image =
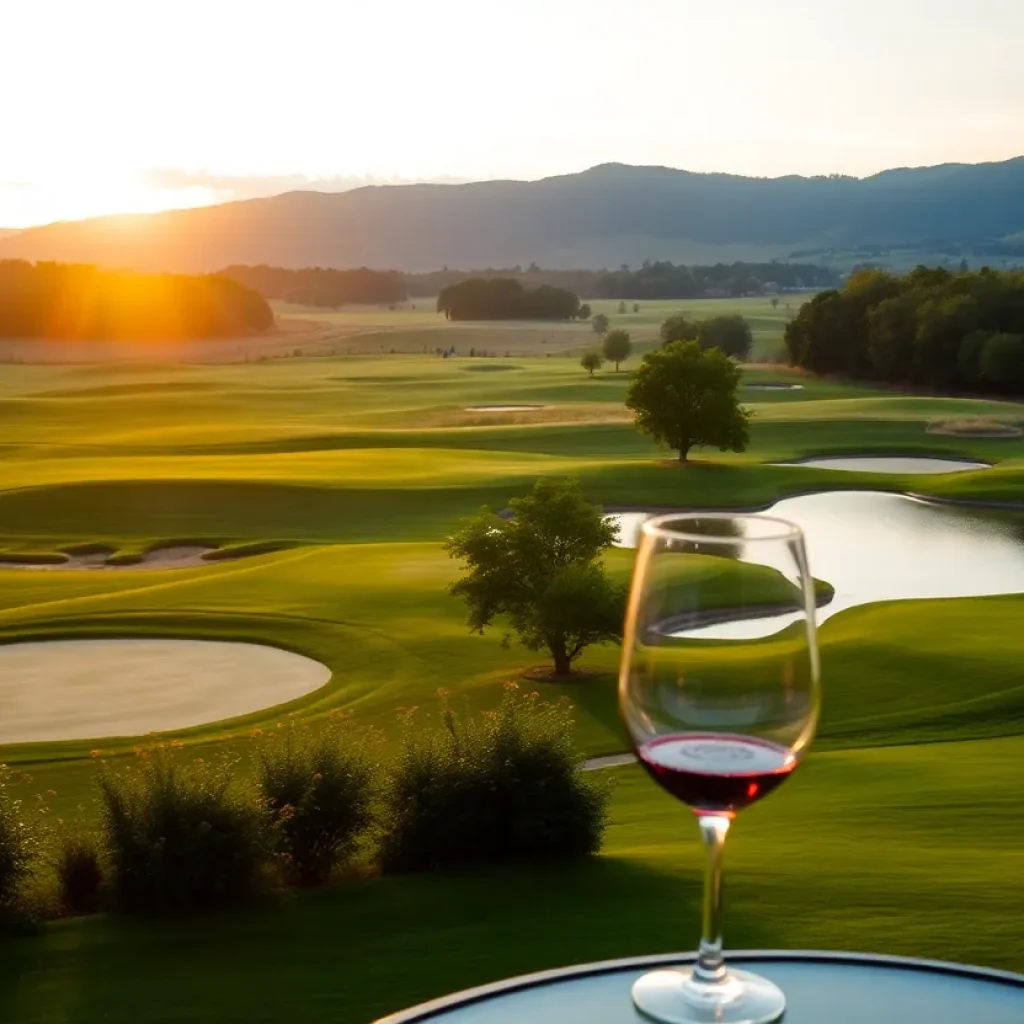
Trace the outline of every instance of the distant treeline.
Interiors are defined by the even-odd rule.
[[[248,286],[265,298],[318,307],[336,308],[349,304],[393,305],[412,297],[433,297],[464,281],[479,278],[517,281],[525,290],[537,290],[546,286],[588,298],[643,299],[683,299],[772,293],[788,289],[817,289],[837,286],[840,278],[831,269],[811,264],[763,263],[740,263],[690,267],[664,262],[646,262],[636,270],[625,267],[615,270],[548,270],[537,266],[470,270],[445,269],[429,273],[409,274],[363,268],[346,270],[314,267],[297,270],[268,266],[233,265],[219,274]]]
[[[792,363],[818,373],[839,373],[853,377],[924,385],[936,388],[1024,393],[1024,271],[996,272],[986,268],[976,273],[953,273],[947,270],[921,267],[901,278],[876,269],[854,273],[842,289],[823,292],[804,305],[786,330],[786,345]]]
[[[64,340],[175,340],[237,336],[262,331],[273,325],[274,315],[262,296],[236,282],[216,275],[147,274],[128,271],[101,270],[93,266],[13,260],[0,262],[0,337],[29,337]]]
[[[569,320],[582,315],[580,302],[577,295],[565,289],[544,285],[532,290],[526,289],[518,280],[507,278],[484,278],[476,277],[443,288],[437,300],[437,310],[444,313],[449,320],[495,320],[508,319],[531,320]]]
[[[220,276],[236,281],[257,292],[266,299],[277,299],[297,304],[333,308],[349,304],[393,304],[404,301],[408,296],[406,285],[399,273],[392,271],[376,271],[365,268],[343,270],[315,267],[296,270],[264,265],[255,266],[233,265],[220,272]]]
[[[738,296],[788,289],[818,289],[838,286],[840,277],[830,268],[809,264],[777,263],[738,263],[709,266],[688,266],[646,261],[638,268],[623,267],[615,271],[565,270],[548,270],[536,266],[467,271],[447,269],[428,273],[402,275],[410,296],[437,296],[448,287],[470,277],[501,278],[516,280],[528,289],[545,285],[564,289],[586,298],[609,298],[633,300],[675,299]]]

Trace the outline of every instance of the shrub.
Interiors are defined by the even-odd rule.
[[[228,763],[207,764],[200,758],[184,764],[169,747],[158,747],[142,751],[135,766],[118,770],[104,766],[99,776],[104,841],[111,868],[112,891],[121,909],[133,913],[205,910],[243,900],[255,891],[259,871],[268,854],[269,824],[267,814],[252,795],[241,794],[231,788],[231,772]]]
[[[29,822],[21,801],[11,796],[9,771],[4,765],[0,765],[0,924],[18,912],[21,889],[29,874],[38,845],[38,834]]]
[[[304,887],[325,883],[334,869],[350,858],[371,823],[375,769],[365,743],[331,719],[321,726],[295,726],[272,734],[258,745],[256,759],[258,786],[276,822],[278,848],[291,880]]]
[[[89,833],[70,832],[60,837],[56,852],[56,868],[61,912],[69,914],[88,914],[97,912],[102,906],[104,877],[101,850],[96,837]]]
[[[390,775],[381,840],[381,865],[387,872],[411,872],[462,865],[521,859],[582,857],[599,851],[605,826],[608,791],[605,779],[582,771],[582,760],[573,747],[571,708],[567,702],[553,704],[539,700],[536,694],[522,695],[515,684],[509,684],[498,708],[478,719],[458,716],[445,704],[440,729],[423,730],[413,716],[407,722],[402,752]]]

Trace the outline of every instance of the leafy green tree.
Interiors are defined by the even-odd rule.
[[[691,321],[683,314],[677,314],[670,317],[663,322],[660,329],[660,336],[664,346],[674,342],[698,340],[699,325]]]
[[[645,356],[632,381],[625,404],[634,414],[637,427],[660,443],[678,452],[680,462],[686,462],[692,447],[712,446],[724,451],[743,452],[749,440],[748,413],[740,405],[737,393],[741,370],[718,348],[703,350],[697,342],[674,342]]]
[[[632,345],[629,333],[620,329],[610,331],[605,335],[602,345],[602,353],[605,359],[615,364],[615,369],[618,373],[620,363],[626,360],[632,352]]]
[[[584,302],[580,307],[577,316],[578,319],[583,320],[590,320],[592,313],[590,305]]]
[[[620,641],[627,588],[612,582],[605,573],[600,555],[616,540],[618,528],[605,518],[600,508],[590,505],[575,480],[544,478],[537,481],[530,495],[509,502],[511,517],[503,518],[486,509],[465,523],[445,544],[449,556],[465,561],[465,574],[449,588],[452,594],[467,601],[470,628],[481,633],[499,616],[507,616],[520,642],[530,650],[549,650],[556,676],[570,675],[573,663],[589,645]]]
[[[600,369],[604,360],[599,352],[591,350],[584,353],[580,361],[580,365],[589,372],[590,377],[593,377],[596,370]]]
[[[698,326],[698,341],[703,349],[718,348],[727,355],[742,359],[748,358],[753,344],[752,332],[745,318],[739,315],[723,315],[700,322]]]
[[[626,302],[623,300],[619,302],[618,311],[619,315],[625,314],[627,311]]]
[[[770,301],[771,307],[772,305],[773,310],[777,308],[779,304],[779,300],[778,296],[773,296]]]
[[[1000,390],[1013,392],[1019,391],[1024,384],[1024,336],[1006,333],[994,333],[987,340],[981,355],[980,366],[982,379]]]
[[[634,301],[633,306],[633,310],[634,314],[639,313],[641,308],[639,303]]]
[[[600,313],[593,316],[591,320],[592,330],[597,334],[602,336],[608,331],[609,325],[609,318],[604,314]]]

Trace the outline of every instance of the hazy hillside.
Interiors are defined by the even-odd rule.
[[[182,271],[213,270],[235,263],[428,270],[443,266],[480,267],[536,263],[549,267],[603,267],[654,259],[696,262],[767,259],[818,246],[848,248],[867,244],[995,241],[1024,231],[1024,157],[1000,163],[892,170],[867,179],[790,177],[759,179],[722,174],[698,174],[665,168],[603,165],[581,173],[530,182],[500,181],[453,185],[373,186],[339,194],[302,192],[199,209],[54,224],[0,240],[0,256],[67,260]]]
[[[20,229],[6,228],[0,227],[0,239],[10,237],[19,233]]]

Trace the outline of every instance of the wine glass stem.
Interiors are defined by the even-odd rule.
[[[725,840],[732,820],[725,815],[700,815],[699,822],[702,840],[706,851],[706,867],[703,900],[702,930],[697,961],[694,971],[694,979],[712,984],[724,981],[726,974],[723,955],[722,921],[722,870]]]

